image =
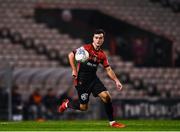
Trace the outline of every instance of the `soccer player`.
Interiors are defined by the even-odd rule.
[[[75,87],[78,93],[79,101],[80,102],[70,101],[67,99],[59,106],[58,111],[62,113],[63,112],[68,108],[84,111],[88,109],[88,103],[90,94],[92,93],[94,97],[100,97],[100,98],[104,104],[104,106],[106,113],[108,117],[110,126],[118,128],[122,128],[126,126],[125,125],[114,121],[113,114],[113,109],[110,95],[106,88],[97,76],[96,73],[99,64],[102,64],[106,70],[106,71],[108,75],[115,83],[117,88],[120,90],[122,89],[122,85],[111,68],[109,64],[106,56],[101,47],[104,41],[105,34],[104,30],[100,29],[98,29],[94,32],[93,36],[93,40],[92,44],[87,44],[82,46],[83,48],[87,50],[89,54],[89,58],[86,63],[81,63],[79,62],[76,66],[75,61],[75,55],[76,51],[74,51],[70,52],[68,56],[69,60],[72,70],[72,75],[75,79]]]

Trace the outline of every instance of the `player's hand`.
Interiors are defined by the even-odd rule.
[[[115,80],[116,86],[118,90],[122,90],[122,85],[119,80]]]
[[[77,79],[77,71],[75,70],[72,71],[72,76],[75,78],[73,79]]]

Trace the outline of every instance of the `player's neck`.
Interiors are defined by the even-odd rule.
[[[92,45],[95,50],[100,50],[100,46],[96,46],[93,42]]]

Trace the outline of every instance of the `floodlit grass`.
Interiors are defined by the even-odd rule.
[[[127,125],[127,127],[125,128],[112,128],[108,126],[108,123],[109,122],[100,120],[101,121],[95,120],[90,120],[92,121],[86,120],[74,120],[68,121],[70,120],[64,120],[66,121],[60,120],[62,121],[50,121],[40,122],[32,121],[12,122],[6,122],[0,121],[0,131],[180,131],[180,120],[122,120],[121,122]]]

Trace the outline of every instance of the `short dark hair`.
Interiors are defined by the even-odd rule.
[[[96,29],[93,34],[93,35],[96,34],[101,34],[102,33],[104,37],[106,33],[105,32],[103,29]]]

